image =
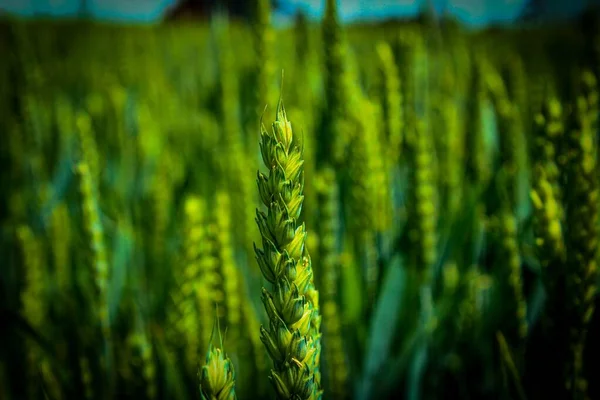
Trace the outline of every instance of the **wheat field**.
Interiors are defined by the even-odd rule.
[[[241,22],[217,13],[207,21],[131,26],[78,21],[0,20],[0,399],[384,399],[600,399],[598,370],[600,318],[596,312],[600,231],[599,103],[600,33],[597,9],[576,22],[472,30],[449,18],[437,19],[426,13],[411,21],[345,25],[340,22],[335,0],[327,0],[325,16],[318,22],[299,15],[291,28],[274,28],[267,1],[256,0],[253,19]]]

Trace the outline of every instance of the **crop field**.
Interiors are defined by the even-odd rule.
[[[228,19],[223,13],[198,22],[173,21],[151,26],[114,25],[82,21],[0,20],[0,400],[119,399],[472,399],[600,399],[600,318],[596,309],[600,236],[599,96],[600,18],[591,12],[577,22],[470,30],[447,18],[439,20],[426,13],[411,21],[347,25],[340,23],[335,0],[328,0],[322,21],[309,21],[300,14],[290,28],[274,28],[266,0],[256,0],[255,14],[247,21]]]

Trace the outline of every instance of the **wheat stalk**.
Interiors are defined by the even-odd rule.
[[[261,338],[275,366],[269,377],[279,399],[315,399],[321,396],[319,363],[320,357],[320,321],[318,293],[314,286],[310,255],[305,245],[306,235],[304,224],[298,226],[303,200],[303,169],[302,150],[296,145],[291,125],[287,119],[283,104],[280,99],[271,133],[261,126],[260,147],[263,161],[269,170],[268,175],[258,172],[258,187],[261,200],[267,208],[267,213],[257,210],[257,222],[262,238],[263,249],[255,248],[257,260],[265,279],[272,284],[272,291],[263,288],[262,299],[269,318],[269,329],[261,327]]]
[[[437,235],[436,231],[437,219],[436,205],[438,193],[434,181],[432,146],[431,134],[424,125],[423,121],[419,121],[415,127],[417,131],[413,133],[415,140],[409,144],[411,172],[410,180],[411,186],[411,200],[410,204],[409,239],[414,247],[412,268],[418,269],[422,282],[428,282],[431,277],[431,270],[437,257]]]
[[[83,222],[87,243],[89,247],[90,256],[92,267],[92,273],[96,291],[94,299],[96,303],[98,316],[98,320],[101,326],[102,333],[108,345],[110,341],[110,327],[108,311],[107,294],[107,289],[109,274],[109,266],[107,260],[103,226],[100,220],[96,190],[88,165],[84,160],[77,165],[76,170],[79,180],[79,188],[82,204],[82,212]]]

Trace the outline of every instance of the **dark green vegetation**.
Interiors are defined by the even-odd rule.
[[[111,399],[271,398],[292,391],[308,398],[358,399],[395,398],[418,399],[600,399],[600,383],[590,375],[600,361],[599,316],[595,312],[599,254],[598,79],[599,32],[569,25],[469,32],[449,21],[437,25],[433,20],[342,28],[331,0],[322,25],[299,19],[293,30],[272,30],[266,1],[258,1],[252,27],[215,17],[208,25],[173,24],[153,27],[121,27],[68,22],[0,22],[0,399]],[[294,134],[281,117],[275,134],[270,131],[281,92]],[[214,334],[217,317],[222,335]]]

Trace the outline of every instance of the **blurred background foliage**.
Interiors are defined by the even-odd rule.
[[[598,80],[600,47],[598,9],[591,5],[575,19],[542,23],[548,5],[537,1],[521,7],[520,23],[472,30],[447,13],[440,17],[437,2],[411,18],[344,25],[335,1],[321,2],[322,18],[296,13],[287,25],[274,27],[272,10],[287,10],[285,2],[254,1],[221,3],[185,2],[170,7],[164,23],[144,25],[114,24],[80,20],[0,18],[0,319],[0,399],[141,398],[199,399],[197,373],[210,343],[216,316],[225,332],[225,348],[235,367],[237,394],[240,399],[273,398],[267,377],[271,363],[260,340],[259,327],[267,321],[259,296],[264,282],[254,256],[253,243],[261,240],[254,218],[260,203],[255,174],[259,167],[259,123],[271,124],[280,95],[305,152],[304,205],[301,220],[305,222],[323,319],[321,368],[324,398],[600,399],[600,388],[592,376],[599,358],[597,299],[598,225]],[[93,3],[80,2],[78,14],[90,15]]]

